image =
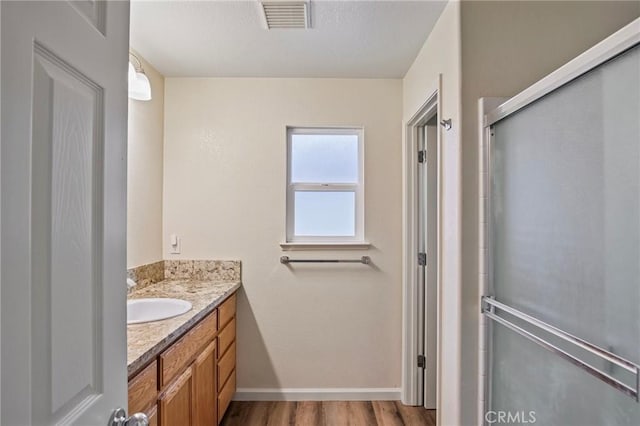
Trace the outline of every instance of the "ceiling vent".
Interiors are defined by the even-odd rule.
[[[270,29],[306,29],[310,28],[310,12],[309,3],[305,1],[293,0],[280,0],[278,1],[262,1],[261,3],[267,28]]]

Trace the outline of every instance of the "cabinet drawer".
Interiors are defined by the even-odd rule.
[[[234,369],[231,376],[227,382],[224,387],[220,392],[218,398],[218,424],[220,423],[230,403],[232,398],[235,393],[236,387],[236,373]]]
[[[218,310],[219,314],[220,322],[219,320],[220,327],[224,327],[235,315],[236,311],[236,293],[235,293],[226,300],[226,301],[221,304]]]
[[[224,354],[231,344],[235,339],[236,333],[236,320],[234,317],[224,328],[218,335],[219,353]]]
[[[160,388],[162,389],[172,381],[193,359],[202,348],[214,338],[217,331],[217,311],[214,311],[210,314],[185,335],[181,338],[167,350],[160,355]]]
[[[234,369],[236,360],[236,346],[235,341],[225,354],[219,359],[218,364],[218,390],[220,391]]]
[[[155,403],[158,391],[157,380],[158,371],[157,368],[157,363],[155,360],[145,368],[130,381],[128,387],[128,412],[131,413],[143,412],[150,406]]]

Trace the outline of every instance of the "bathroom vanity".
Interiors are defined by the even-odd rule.
[[[236,386],[236,291],[241,286],[239,282],[216,282],[185,280],[168,281],[153,284],[131,293],[128,298],[173,297],[190,301],[194,306],[188,313],[166,320],[128,326],[128,364],[129,382],[128,413],[143,412],[147,414],[151,425],[171,426],[206,425],[210,426],[219,424],[235,392]]]

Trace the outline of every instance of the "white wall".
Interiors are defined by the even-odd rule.
[[[550,2],[530,1],[471,1],[462,3],[461,18],[462,42],[462,112],[463,118],[462,141],[462,271],[461,400],[463,400],[460,424],[470,425],[476,422],[478,326],[479,299],[478,286],[478,178],[478,164],[479,144],[477,127],[478,99],[484,97],[512,96],[567,62],[634,19],[640,14],[640,2],[599,1],[554,1]]]
[[[460,401],[459,397],[460,375],[459,361],[460,357],[460,243],[460,170],[461,166],[460,123],[462,118],[460,108],[460,4],[456,2],[449,2],[444,11],[403,81],[403,120],[405,124],[417,112],[427,99],[440,74],[442,75],[441,109],[442,115],[441,119],[451,119],[453,126],[451,130],[443,132],[441,161],[442,193],[443,200],[441,208],[442,231],[441,286],[442,328],[440,354],[440,399],[438,416],[442,425],[459,425]]]
[[[127,269],[162,260],[162,209],[163,155],[164,87],[164,77],[139,55],[137,55],[142,61],[144,70],[151,83],[152,101],[141,101],[129,99],[128,130],[127,235]]]
[[[400,384],[401,342],[401,152],[402,89],[401,80],[331,79],[196,79],[166,78],[165,83],[164,217],[164,259],[242,259],[243,283],[238,306],[238,388],[398,388]],[[288,267],[278,263],[285,232],[286,125],[315,126],[347,125],[364,126],[365,168],[366,238],[374,245],[369,251],[289,252],[291,257],[353,257],[369,254],[375,265],[299,265]],[[182,237],[182,254],[168,254],[167,239],[171,232]]]

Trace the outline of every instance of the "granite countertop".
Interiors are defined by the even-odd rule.
[[[157,297],[182,299],[191,302],[193,306],[191,310],[182,315],[164,320],[146,323],[127,325],[127,352],[128,375],[130,377],[163,351],[200,320],[212,311],[241,286],[240,281],[225,282],[215,281],[205,281],[185,279],[177,279],[175,280],[166,280],[135,289],[128,295],[128,299],[151,298]]]

